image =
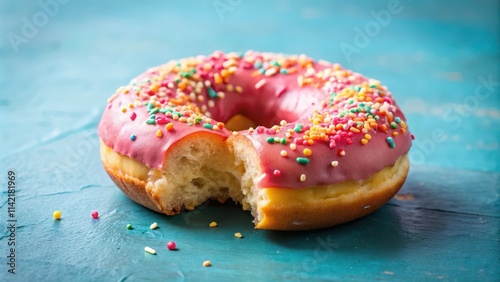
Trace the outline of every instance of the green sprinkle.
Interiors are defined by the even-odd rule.
[[[359,102],[358,107],[363,108],[365,107],[365,104],[364,103],[360,103]]]
[[[202,125],[204,126],[202,127],[209,129],[213,129],[213,125],[208,123],[206,123]]]
[[[262,68],[261,68],[258,70],[260,74],[264,74],[266,71],[266,69]]]
[[[296,127],[295,126],[294,131],[298,133],[302,131],[302,128],[300,127]]]
[[[281,74],[288,74],[288,70],[283,68],[281,68],[280,71]]]
[[[160,109],[159,111],[160,113],[164,113],[164,114],[169,110],[165,109]]]
[[[133,229],[132,225],[131,224],[127,224],[126,228],[129,230]]]
[[[387,137],[386,140],[389,145],[390,148],[395,148],[395,146],[396,146],[392,137]]]
[[[208,94],[210,98],[216,98],[218,97],[217,93],[213,88],[209,86],[208,89]]]
[[[154,119],[149,119],[145,121],[147,122],[145,123],[152,125],[156,124],[156,120]]]
[[[197,117],[196,119],[195,117],[195,123],[201,123],[202,122],[202,118],[201,117]]]
[[[304,165],[308,164],[309,163],[309,159],[307,158],[301,157],[297,157],[296,162],[297,160],[297,163]]]
[[[390,123],[391,128],[393,129],[397,129],[398,127],[397,123],[393,121],[393,122]]]
[[[147,106],[148,111],[150,111],[154,108],[154,104],[152,103],[148,103]]]
[[[273,137],[268,137],[266,140],[268,143],[273,144],[275,140],[274,139]]]
[[[395,122],[399,124],[401,121],[400,117],[396,117],[395,120]]]
[[[155,108],[153,109],[148,113],[152,114],[155,114],[159,112],[161,110],[159,108]]]
[[[281,138],[280,141],[281,144],[286,145],[287,143],[287,142],[286,138]]]
[[[177,78],[174,80],[175,84],[178,84],[181,80],[178,78]]]

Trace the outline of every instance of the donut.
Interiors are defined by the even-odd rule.
[[[391,92],[377,80],[368,78],[334,63],[310,58],[304,55],[290,55],[249,51],[242,53],[217,51],[209,55],[173,60],[148,70],[118,89],[109,99],[98,128],[101,158],[104,168],[115,183],[130,199],[152,210],[172,216],[186,210],[191,210],[208,200],[226,201],[230,199],[253,214],[255,228],[274,230],[301,230],[323,228],[347,222],[374,212],[392,198],[404,183],[409,169],[408,153],[413,137],[407,126],[405,117],[393,98]]]

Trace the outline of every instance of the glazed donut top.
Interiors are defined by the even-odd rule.
[[[245,135],[254,143],[260,157],[263,173],[257,182],[257,187],[299,188],[320,185],[326,185],[347,180],[359,180],[364,179],[390,165],[394,165],[398,158],[408,152],[413,137],[409,132],[403,115],[389,91],[376,80],[366,78],[359,74],[343,68],[338,64],[314,60],[303,55],[287,55],[249,51],[245,53],[223,53],[218,51],[208,56],[201,56],[171,61],[163,65],[152,68],[135,78],[127,85],[119,88],[110,99],[99,126],[99,134],[104,144],[119,153],[140,161],[151,168],[162,169],[165,155],[172,145],[186,136],[198,132],[208,132],[225,137],[235,134]],[[243,131],[231,132],[223,124],[236,114],[242,114],[260,125]]]

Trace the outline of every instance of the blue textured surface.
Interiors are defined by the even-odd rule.
[[[215,0],[211,1],[146,1],[139,3],[112,1],[66,1],[45,11],[41,4],[49,1],[0,1],[0,172],[3,185],[0,200],[0,280],[37,281],[93,280],[100,281],[195,279],[252,280],[301,279],[332,280],[398,280],[499,281],[500,277],[500,147],[500,73],[499,1],[402,1],[390,12],[390,20],[377,22],[374,13],[387,9],[392,1],[368,1],[360,3],[320,1],[313,4],[284,0],[271,2]],[[149,67],[177,58],[218,51],[255,50],[307,54],[314,58],[339,62],[344,66],[380,80],[389,87],[406,114],[411,131],[416,137],[411,153],[412,169],[401,193],[407,196],[396,198],[372,215],[338,227],[308,232],[277,232],[254,230],[250,215],[237,206],[210,204],[173,218],[160,215],[134,204],[115,187],[100,164],[96,128],[106,100],[115,89]],[[10,233],[7,229],[7,170],[16,171],[16,275],[8,273],[7,257]],[[164,244],[170,240],[177,241],[179,251],[167,251]],[[64,212],[62,221],[54,221],[51,214],[55,209]],[[143,252],[146,245],[158,250],[156,257]],[[98,210],[102,216],[97,221],[90,218],[91,210]],[[366,28],[369,34],[362,42],[357,32]],[[212,260],[213,267],[205,268],[200,264],[207,259]],[[353,54],[347,56],[342,47],[352,46]],[[151,231],[148,225],[158,221],[159,229]],[[211,220],[219,223],[218,228],[207,228]],[[234,238],[233,232],[242,232],[244,239]],[[135,229],[124,228],[129,222]],[[27,22],[35,26],[30,31]]]

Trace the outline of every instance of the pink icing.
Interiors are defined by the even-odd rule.
[[[198,132],[207,132],[227,138],[231,133],[220,124],[236,114],[243,114],[262,126],[238,133],[250,138],[259,154],[264,173],[258,182],[259,187],[297,188],[334,183],[351,179],[358,180],[365,179],[387,166],[393,165],[400,156],[408,152],[411,145],[411,135],[406,127],[404,116],[385,87],[374,81],[330,63],[314,61],[304,56],[290,56],[249,51],[243,55],[217,52],[207,57],[201,56],[174,61],[151,69],[132,80],[130,84],[117,90],[104,112],[99,127],[99,135],[104,143],[118,153],[134,158],[155,169],[162,169],[165,154],[172,145],[186,136]],[[155,113],[156,124],[146,124],[155,108],[163,110],[173,110],[176,119],[169,113]],[[314,144],[304,144],[304,138],[314,139]],[[296,158],[305,158],[308,164],[300,164]],[[306,147],[313,153],[309,157],[303,153]],[[301,132],[294,131],[298,124],[304,125]],[[157,103],[154,107],[143,105],[150,101]],[[174,129],[169,131],[165,126],[171,122]],[[291,149],[290,144],[295,144],[295,150]],[[286,151],[286,156],[282,157],[282,151]],[[267,139],[276,138],[276,142]],[[390,143],[396,144],[393,149]],[[353,123],[353,116],[357,121]]]

